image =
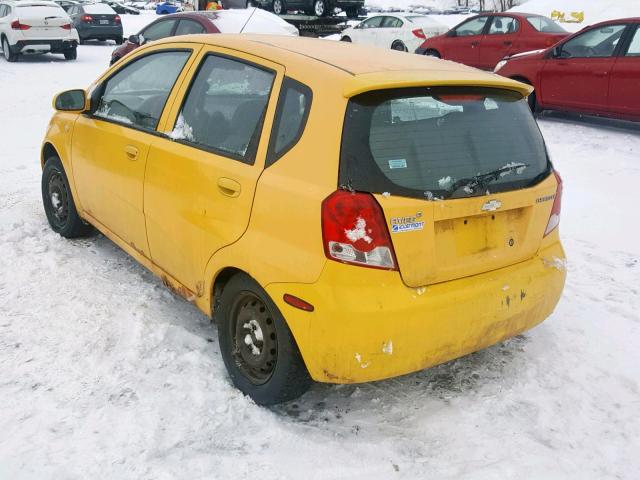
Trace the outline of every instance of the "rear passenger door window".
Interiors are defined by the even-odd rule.
[[[202,63],[188,91],[170,137],[174,139],[211,152],[253,165],[264,119],[265,113],[275,78],[275,72],[264,67],[224,56],[208,55]]]
[[[489,30],[489,35],[505,35],[512,34],[517,32],[519,28],[519,23],[517,19],[511,17],[501,16],[494,17]]]
[[[175,32],[175,36],[194,34],[198,34],[205,33],[205,28],[199,23],[193,20],[188,20],[184,19],[180,20],[177,28]]]
[[[269,145],[266,166],[267,167],[274,163],[297,144],[303,133],[311,107],[312,97],[312,92],[310,88],[303,84],[295,80],[285,77],[279,98],[277,110]]]
[[[103,83],[94,116],[115,122],[146,130],[155,130],[165,105],[167,99],[178,77],[192,51],[165,51],[148,55],[129,63]]]
[[[640,26],[638,26],[627,50],[625,56],[630,57],[640,57]]]

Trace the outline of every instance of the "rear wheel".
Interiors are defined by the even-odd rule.
[[[121,45],[123,42],[123,37],[115,37],[114,40],[117,45]]]
[[[281,15],[286,13],[286,6],[284,0],[273,0],[272,7],[273,12],[277,15]]]
[[[313,14],[316,16],[321,17],[326,16],[328,15],[329,11],[326,0],[314,0],[313,5]]]
[[[6,37],[3,37],[2,42],[2,46],[4,58],[9,62],[14,62],[18,59],[18,54],[11,51],[9,44],[9,43]]]
[[[64,56],[66,60],[76,60],[77,58],[77,49],[78,48],[74,47],[65,51],[64,52]]]
[[[436,50],[432,49],[429,49],[425,51],[424,55],[429,56],[435,57],[437,58],[441,58],[441,57],[440,53]]]
[[[352,43],[352,39],[348,36],[345,36],[340,39],[340,40],[344,42]]]
[[[407,52],[408,50],[404,43],[402,41],[398,40],[394,41],[391,47],[391,49],[398,51]]]
[[[73,238],[86,235],[91,231],[91,226],[85,223],[80,217],[76,209],[67,177],[62,164],[59,158],[52,156],[46,160],[42,175],[41,189],[44,209],[49,223],[52,229],[57,233],[66,238]]]
[[[218,328],[219,342],[222,356],[232,381],[237,388],[261,405],[271,405],[294,399],[303,394],[312,383],[292,334],[277,307],[265,291],[250,277],[243,273],[238,273],[230,279],[222,291],[214,315]]]
[[[360,11],[359,7],[347,7],[345,10],[346,14],[348,18],[357,18],[359,15],[359,11]]]

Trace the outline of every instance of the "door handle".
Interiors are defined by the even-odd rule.
[[[126,155],[128,159],[133,161],[137,159],[139,153],[137,148],[131,145],[127,145],[124,149]]]
[[[220,177],[218,180],[218,187],[221,193],[224,195],[234,198],[239,196],[241,192],[241,184],[238,182],[232,179],[224,177]]]
[[[475,42],[471,42],[471,47],[473,48],[479,45],[479,42],[477,41],[473,41]]]
[[[598,77],[606,77],[608,75],[608,71],[603,71],[605,72],[594,72],[594,75]]]
[[[505,41],[502,43],[506,46],[510,46],[514,43],[511,41]]]

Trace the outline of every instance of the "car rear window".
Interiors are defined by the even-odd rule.
[[[49,16],[61,16],[66,17],[67,15],[63,8],[56,5],[16,5],[17,8],[19,8],[18,15],[23,17],[38,18]]]
[[[385,90],[365,93],[352,98],[348,104],[343,131],[339,182],[342,187],[362,191],[431,199],[473,196],[528,187],[545,178],[551,171],[543,138],[525,100],[518,93],[494,88],[452,88],[438,87]]]
[[[93,4],[83,5],[84,11],[89,14],[110,14],[115,15],[116,13],[109,5],[101,3],[96,3],[98,4]]]
[[[539,32],[546,33],[567,33],[565,29],[558,24],[552,20],[546,17],[542,16],[527,16],[527,20],[530,25]]]

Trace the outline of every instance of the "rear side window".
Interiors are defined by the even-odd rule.
[[[626,56],[632,56],[636,57],[640,56],[640,27],[638,27],[635,32],[634,37],[633,37],[626,54]]]
[[[174,20],[165,20],[154,24],[143,30],[142,34],[143,38],[147,41],[152,41],[156,40],[170,36],[176,21]]]
[[[312,98],[312,92],[309,87],[299,82],[287,77],[284,81],[280,95],[275,119],[270,141],[266,164],[268,166],[274,163],[294,146],[299,140],[304,130],[311,106]]]
[[[517,32],[519,28],[519,23],[517,19],[510,17],[505,17],[498,16],[494,17],[489,30],[489,35],[511,34]]]
[[[191,86],[170,137],[175,140],[243,162],[253,164],[268,102],[271,92],[275,73],[265,68],[226,57],[209,54],[201,65]]]
[[[458,198],[529,187],[547,176],[550,168],[543,139],[525,100],[517,93],[497,89],[477,88],[400,89],[365,93],[350,99],[344,124],[340,168],[340,186],[366,192],[385,193],[417,198]]]
[[[527,16],[527,21],[533,28],[539,32],[546,33],[566,33],[566,30],[552,20],[546,17],[540,16]]]
[[[101,88],[102,92],[98,101],[98,107],[94,113],[95,117],[101,117],[109,120],[147,130],[155,130],[167,99],[179,75],[192,51],[168,51],[148,55],[126,65],[106,81]]]

